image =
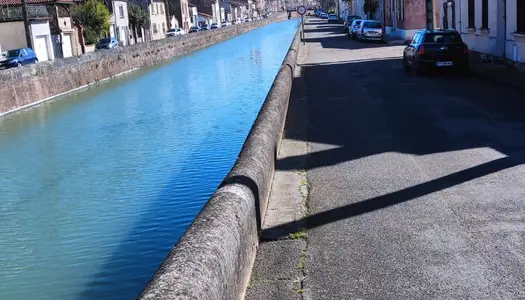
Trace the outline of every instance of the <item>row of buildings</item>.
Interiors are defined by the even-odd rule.
[[[165,32],[171,28],[180,28],[187,32],[191,26],[196,25],[216,23],[249,17],[255,17],[266,11],[265,1],[261,0],[101,0],[108,8],[111,14],[108,36],[116,38],[123,46],[134,43],[160,39],[165,37]],[[26,0],[29,23],[30,42],[40,61],[51,60],[81,54],[89,51],[94,47],[84,45],[81,28],[75,26],[72,16],[73,6],[82,4],[84,0]],[[0,52],[19,48],[28,47],[28,43],[24,21],[21,0],[0,0]],[[135,3],[149,13],[149,20],[144,27],[134,32],[130,25],[128,7],[128,3]]]
[[[342,19],[349,14],[354,14],[370,19],[375,19],[385,24],[387,33],[405,39],[411,39],[415,31],[427,27],[427,23],[431,23],[434,28],[455,29],[459,32],[471,50],[498,57],[502,57],[514,62],[525,63],[525,0],[352,0],[348,1],[338,0],[322,0],[321,5],[325,8],[331,7],[337,10]],[[427,6],[432,8],[432,18],[427,17]]]

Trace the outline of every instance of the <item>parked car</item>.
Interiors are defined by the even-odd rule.
[[[238,25],[236,24],[240,24],[243,22],[238,18],[236,19],[235,19],[233,24]]]
[[[360,16],[354,15],[349,15],[345,18],[344,25],[344,33],[348,33],[349,31],[349,29],[348,29],[354,20],[360,20],[361,18]]]
[[[223,21],[221,24],[222,28],[223,27],[231,26],[231,23],[228,21]]]
[[[328,14],[326,13],[321,13],[320,18],[323,19],[328,19]]]
[[[465,74],[469,74],[469,51],[468,47],[463,41],[460,34],[454,30],[418,30],[415,34],[412,40],[405,42],[406,47],[403,53],[403,67],[405,71],[412,71],[413,74],[418,75],[425,71],[436,69],[444,69],[453,68],[460,71]]]
[[[372,20],[363,20],[360,25],[357,31],[357,41],[375,41],[384,42],[384,35],[383,26],[380,22]]]
[[[250,18],[245,18],[244,22],[245,21],[246,22],[250,22],[253,20]]]
[[[210,29],[210,26],[208,24],[204,24],[200,27],[200,31],[205,31]]]
[[[190,27],[189,33],[199,32],[201,29],[199,26],[194,26]]]
[[[169,29],[165,34],[166,37],[172,37],[177,36],[184,35],[184,31],[180,28],[171,28],[173,29]]]
[[[338,19],[337,15],[333,14],[330,14],[328,17],[328,23],[338,23]]]
[[[21,48],[7,51],[6,55],[6,59],[0,62],[0,69],[6,68],[21,67],[24,65],[34,64],[34,63],[38,62],[37,56],[31,48]]]
[[[221,27],[220,25],[216,23],[212,23],[210,27],[210,29],[217,29]]]
[[[7,51],[3,51],[5,52],[1,52],[0,55],[0,61],[6,60],[7,58]]]
[[[107,49],[112,49],[118,47],[119,47],[119,42],[113,37],[109,37],[111,38],[103,38],[99,40],[96,44],[95,48],[96,50]]]
[[[363,20],[359,19],[355,19],[351,24],[348,29],[348,37],[351,39],[356,39],[357,37],[357,32]]]

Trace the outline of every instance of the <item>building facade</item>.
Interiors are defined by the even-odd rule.
[[[150,0],[148,5],[149,19],[148,29],[149,35],[149,40],[156,40],[160,39],[165,38],[165,32],[169,29],[169,25],[167,15],[168,10],[166,8],[165,2],[162,0]]]
[[[504,57],[514,62],[525,63],[525,1],[521,0],[441,0],[439,6],[440,20],[440,27],[445,28],[452,28],[458,30],[461,34],[463,39],[470,49],[475,51],[500,57]]]
[[[176,18],[180,28],[184,30],[187,33],[191,27],[192,21],[189,9],[189,5],[188,0],[171,0],[167,3],[169,3],[169,8],[170,14]]]
[[[426,10],[425,1],[419,0],[384,0],[386,30],[387,34],[405,39],[411,39],[417,30],[426,28]]]
[[[111,12],[110,21],[110,36],[115,38],[119,41],[120,45],[125,46],[130,44],[130,38],[129,21],[127,1],[117,0],[110,0],[106,2],[106,4]]]
[[[70,13],[71,11],[71,6],[76,4],[76,0],[64,0],[60,1],[50,0],[32,0],[28,12],[30,27],[31,46],[27,44],[21,4],[21,0],[4,0],[0,6],[0,47],[4,50],[9,50],[28,46],[32,47],[40,61],[51,60],[55,58],[66,57],[78,54],[78,37],[76,28],[72,25]]]

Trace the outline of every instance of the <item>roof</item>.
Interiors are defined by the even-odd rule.
[[[202,15],[204,17],[208,18],[212,18],[212,15],[206,14],[207,13],[198,12],[198,15]]]
[[[421,29],[416,32],[434,33],[459,33],[454,29],[431,29],[433,30],[425,29]]]
[[[82,2],[82,0],[26,0],[27,5],[28,4],[47,4],[58,3],[71,4],[75,3]],[[21,5],[21,0],[0,0],[0,6],[13,5]]]

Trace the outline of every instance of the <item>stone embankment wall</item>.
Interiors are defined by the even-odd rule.
[[[230,300],[243,298],[248,283],[258,244],[258,233],[265,214],[274,171],[277,151],[286,117],[300,40],[298,31],[234,166],[226,178],[182,237],[174,249],[169,253],[144,291],[139,299],[221,299]]]
[[[168,59],[186,54],[263,26],[269,23],[282,18],[282,15],[258,21],[231,26],[215,30],[196,33],[118,48],[108,51],[102,51],[90,53],[84,55],[55,60],[24,67],[5,70],[0,70],[0,116],[7,113],[42,102],[56,96],[84,87],[129,71],[153,65]]]

